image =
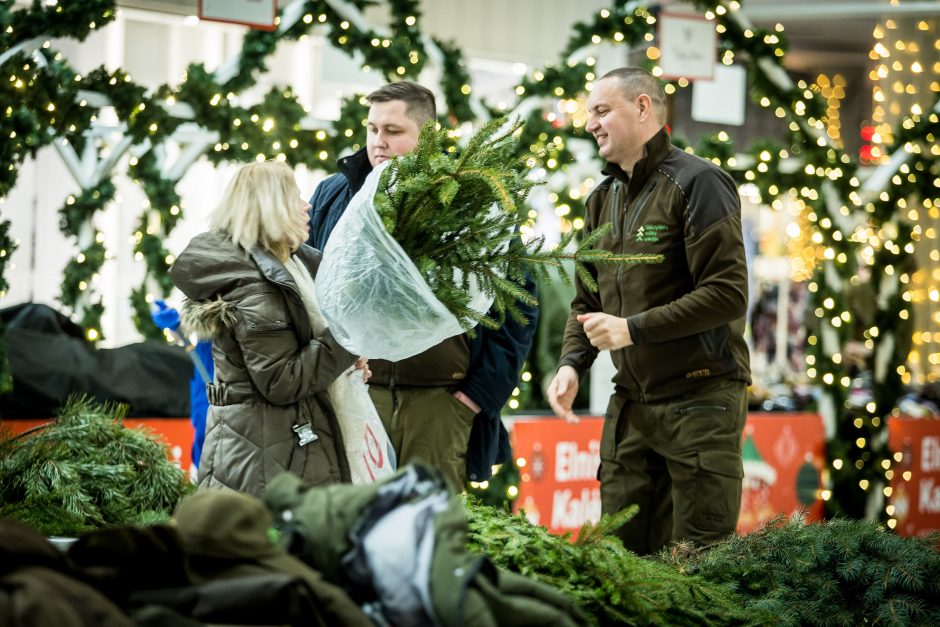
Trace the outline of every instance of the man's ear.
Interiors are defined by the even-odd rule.
[[[641,122],[644,122],[654,115],[652,102],[650,96],[642,92],[636,99],[636,104],[639,114],[639,118]]]

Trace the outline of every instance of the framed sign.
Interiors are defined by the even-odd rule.
[[[200,20],[216,21],[246,25],[259,30],[276,31],[277,0],[199,0],[199,16]]]
[[[730,65],[717,64],[714,69],[714,76],[712,80],[697,80],[692,87],[692,107],[691,116],[694,121],[741,126],[744,124],[747,98],[747,75],[743,65]]]
[[[700,15],[688,14],[664,13],[659,18],[659,39],[661,55],[659,65],[663,72],[661,78],[669,80],[683,77],[691,81],[699,79],[712,80],[717,53],[717,39],[714,24]]]

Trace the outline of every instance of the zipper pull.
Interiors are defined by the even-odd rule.
[[[611,220],[612,228],[611,233],[614,238],[620,238],[620,225],[621,219],[618,215],[618,208],[620,204],[619,200],[621,183],[619,181],[615,181],[612,186],[612,196],[613,196],[611,212]]]

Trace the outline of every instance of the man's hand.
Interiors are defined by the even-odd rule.
[[[463,404],[467,406],[475,415],[480,413],[482,410],[480,406],[462,391],[457,391],[453,393],[453,396]]]
[[[584,331],[590,343],[600,350],[613,350],[627,347],[633,344],[626,318],[617,317],[601,312],[593,312],[576,316],[578,322],[582,323]]]
[[[562,365],[549,385],[547,391],[548,401],[555,414],[569,423],[577,423],[581,420],[572,410],[573,403],[579,388],[579,376],[573,367],[566,365]]]

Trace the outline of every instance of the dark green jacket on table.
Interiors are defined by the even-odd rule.
[[[286,469],[315,486],[351,480],[339,426],[326,394],[327,386],[354,363],[356,357],[338,345],[328,330],[316,337],[293,276],[275,256],[259,247],[247,252],[221,233],[209,232],[195,237],[172,265],[169,276],[187,298],[181,312],[183,329],[213,340],[214,382],[206,387],[209,404],[206,437],[199,469],[199,487],[225,487],[260,496],[271,479]],[[294,255],[314,277],[319,266],[320,252],[303,244]],[[307,424],[316,439],[302,445],[295,430]]]
[[[365,608],[376,607],[388,621],[390,608],[376,599],[384,582],[394,592],[404,589],[413,592],[424,601],[405,618],[399,612],[391,622],[399,626],[437,624],[445,627],[462,625],[484,627],[500,625],[573,627],[586,622],[569,598],[549,585],[495,567],[486,557],[466,552],[467,524],[463,508],[458,498],[451,495],[438,471],[419,465],[408,465],[383,482],[364,486],[332,486],[310,489],[294,476],[286,474],[274,480],[264,498],[290,551],[324,575],[326,579],[348,590]],[[394,555],[414,556],[414,561],[383,559],[384,555],[366,555],[371,534],[391,517],[395,522],[388,525],[388,533],[373,544]],[[431,527],[426,526],[427,519],[409,518],[407,513],[428,500],[435,501]],[[405,539],[413,529],[425,530],[417,543]],[[432,550],[426,553],[421,548],[431,546]],[[416,524],[398,524],[403,520]]]

